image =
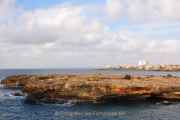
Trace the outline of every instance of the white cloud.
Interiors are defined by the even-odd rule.
[[[147,22],[148,21],[155,20],[161,18],[166,19],[170,21],[180,21],[180,1],[178,0],[147,0],[147,2],[145,2],[142,0],[106,0],[106,5],[103,6],[104,10],[111,20],[116,20],[124,18],[122,17],[123,15],[126,19],[129,15],[129,19],[135,22],[139,22],[143,21]]]
[[[30,12],[24,11],[19,18],[19,20],[24,22],[23,26],[25,26],[29,28],[32,28],[36,26],[36,25],[40,25],[45,27],[46,26],[59,26],[63,24],[64,24],[64,21],[66,21],[65,24],[66,24],[67,27],[71,27],[77,25],[79,25],[85,18],[85,16],[77,16],[82,13],[83,9],[79,7],[74,8],[72,7],[66,7],[62,8],[56,8],[42,9],[38,9],[33,12],[34,11],[28,11]],[[67,21],[65,20],[69,20]]]
[[[152,41],[147,43],[147,47],[143,48],[143,51],[146,53],[159,53],[165,55],[169,55],[174,53],[178,53],[179,49],[180,51],[179,45],[180,47],[180,41],[178,40],[168,39],[160,42],[156,41]]]
[[[0,0],[0,23],[5,21],[6,23],[8,21],[10,25],[13,21],[15,16],[21,11],[23,10],[19,8],[15,8],[14,3],[15,5],[15,0]]]
[[[12,12],[12,8],[14,4],[15,0],[11,0],[7,1],[8,0],[4,1],[6,0],[0,0],[0,21],[4,19],[4,20],[7,19],[9,20],[10,18],[9,12],[10,14]]]
[[[107,0],[106,3],[105,7],[104,5],[104,10],[106,11],[108,16],[114,21],[118,19],[121,19],[123,16],[124,8],[123,10],[124,7],[122,3],[122,0]]]
[[[13,23],[7,25],[3,23],[0,26],[0,58],[1,60],[0,65],[2,68],[23,67],[69,67],[102,67],[108,64],[114,65],[121,64],[138,64],[138,60],[143,59],[148,59],[158,61],[159,56],[160,57],[169,55],[171,59],[178,54],[180,42],[177,40],[171,39],[159,41],[158,40],[150,41],[146,41],[142,39],[135,39],[131,36],[146,36],[154,33],[158,31],[152,31],[155,27],[162,28],[162,24],[158,26],[153,23],[137,25],[129,27],[142,28],[147,28],[147,30],[135,32],[122,30],[111,32],[109,26],[104,25],[99,19],[95,17],[91,20],[87,20],[87,16],[84,12],[82,7],[63,6],[46,9],[37,9],[33,11],[20,10],[18,15],[11,11],[18,11],[12,3],[9,8],[5,8],[3,14],[11,9],[10,13],[17,18],[15,19],[12,17],[9,18],[0,13],[0,18],[6,18]],[[129,10],[128,14],[133,21],[147,21],[156,17],[157,11],[152,6],[157,5],[154,3],[142,3],[140,0],[133,3],[129,1],[125,1],[129,6],[128,10]],[[112,20],[122,19],[123,9],[125,9],[121,1],[116,0],[110,1],[108,0],[105,9]],[[149,15],[144,15],[147,11]],[[174,26],[178,25],[178,23],[172,25]],[[168,57],[165,62],[169,60]],[[151,12],[155,10],[155,13]]]
[[[141,0],[132,0],[134,1],[130,0],[125,1],[128,3],[128,7],[127,12],[131,20],[136,22],[143,21],[149,21],[157,17],[158,16],[158,12],[155,10],[153,6],[151,6],[146,3],[141,2]]]
[[[148,4],[149,6],[153,6],[156,11],[158,11],[160,15],[160,16],[172,21],[180,21],[180,11],[179,13],[180,9],[180,1],[178,0],[148,0]]]
[[[104,31],[105,26],[102,24],[100,22],[97,18],[95,18],[89,23],[86,22],[86,15],[82,13],[83,9],[78,7],[65,7],[63,8],[58,8],[42,9],[38,9],[33,12],[34,11],[25,11],[21,12],[20,16],[16,16],[18,21],[14,22],[15,24],[6,26],[8,25],[2,24],[0,27],[0,41],[5,43],[24,44],[40,44],[49,43],[53,42],[58,41],[62,44],[86,45],[91,44],[95,44],[99,43],[102,38],[102,35]]]

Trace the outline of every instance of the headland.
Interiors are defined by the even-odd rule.
[[[5,84],[7,86],[23,86],[22,90],[21,88],[22,93],[27,93],[27,97],[34,98],[46,98],[50,99],[54,98],[77,99],[103,100],[108,99],[145,99],[153,97],[159,98],[174,99],[180,99],[180,77],[174,77],[171,75],[164,76],[134,75],[122,74],[114,75],[102,74],[98,73],[86,74],[60,74],[52,73],[50,74],[37,74],[17,75],[11,76],[1,81],[1,84]]]

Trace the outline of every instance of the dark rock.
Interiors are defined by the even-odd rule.
[[[23,95],[19,93],[15,93],[14,96],[21,96]]]
[[[167,101],[163,101],[162,104],[167,105],[173,104]]]
[[[124,74],[122,75],[122,79],[130,79],[132,77],[130,75]]]
[[[172,75],[171,74],[167,74],[166,77],[172,77]]]

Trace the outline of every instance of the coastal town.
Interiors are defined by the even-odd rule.
[[[140,62],[139,60],[139,65],[130,65],[132,64],[128,65],[123,65],[125,66],[117,65],[116,67],[112,67],[109,65],[104,68],[91,69],[94,70],[146,70],[161,71],[180,71],[180,64],[175,63],[173,64],[167,64],[163,65],[161,64],[149,65],[147,60],[141,60]]]

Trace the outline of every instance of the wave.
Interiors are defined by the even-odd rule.
[[[4,96],[7,97],[13,97],[15,96],[10,93],[5,93]]]
[[[71,100],[63,99],[55,98],[50,100],[45,98],[41,99],[39,99],[27,98],[24,102],[28,104],[32,104],[43,105],[54,106],[67,107],[72,106],[76,104],[85,104],[83,103],[92,104],[98,104],[106,101],[87,100],[79,100],[75,99]]]
[[[0,96],[3,96],[0,98],[4,98],[17,99],[26,99],[26,96],[28,95],[24,94],[21,96],[14,96],[14,93],[12,92],[8,92],[10,93],[0,93]]]
[[[20,89],[24,87],[22,86],[11,86],[1,85],[0,88],[10,89],[14,89],[15,88]]]

